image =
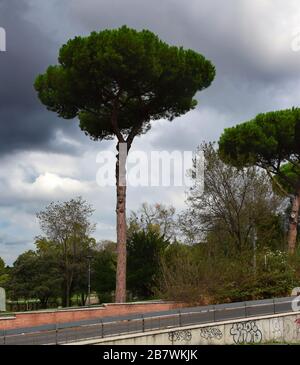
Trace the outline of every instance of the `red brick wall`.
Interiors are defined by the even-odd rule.
[[[177,303],[151,303],[146,303],[116,304],[109,304],[99,307],[86,308],[82,309],[57,310],[53,310],[30,312],[25,312],[15,313],[14,318],[0,318],[0,329],[11,329],[31,327],[48,324],[60,323],[92,319],[136,313],[143,313],[168,310],[183,307],[183,304]]]

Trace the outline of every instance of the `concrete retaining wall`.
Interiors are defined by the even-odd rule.
[[[285,314],[256,317],[245,319],[227,321],[215,323],[169,329],[121,336],[95,340],[88,340],[75,343],[79,345],[83,344],[106,345],[200,345],[211,344],[215,345],[234,344],[256,344],[270,342],[277,342],[300,343],[300,312],[294,312]]]

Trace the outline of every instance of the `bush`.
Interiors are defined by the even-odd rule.
[[[165,256],[161,259],[162,275],[158,292],[164,299],[182,301],[191,304],[212,304],[228,302],[252,300],[284,296],[289,295],[295,283],[295,271],[286,254],[280,251],[258,251],[256,255],[256,268],[254,268],[253,251],[246,251],[239,255],[233,256],[227,256],[223,255],[213,256],[208,255],[204,247],[200,245],[192,247],[182,245],[172,246]]]

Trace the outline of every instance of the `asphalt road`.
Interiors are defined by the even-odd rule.
[[[246,318],[256,316],[292,312],[292,308],[291,304],[294,297],[283,298],[214,305],[216,306],[204,306],[184,308],[180,310],[174,310],[124,316],[116,317],[96,318],[91,320],[53,325],[49,325],[23,329],[9,330],[4,333],[0,331],[0,345],[41,345],[46,344],[50,345],[57,344],[69,343],[80,340],[105,337],[129,333],[139,332],[197,324],[208,323],[241,318]]]

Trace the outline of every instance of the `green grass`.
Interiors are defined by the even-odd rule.
[[[14,313],[12,312],[0,312],[0,317],[9,317],[14,316]]]

